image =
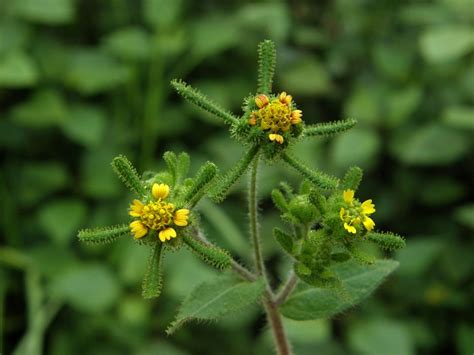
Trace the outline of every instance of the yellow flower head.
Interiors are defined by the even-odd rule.
[[[367,200],[362,203],[358,200],[354,198],[354,190],[350,189],[343,191],[343,199],[345,206],[341,207],[339,215],[343,223],[344,227],[349,233],[356,234],[357,230],[356,227],[362,223],[366,230],[369,231],[373,230],[375,226],[375,222],[368,216],[375,212],[375,205],[373,204],[371,199]]]
[[[130,206],[129,216],[137,218],[129,224],[133,235],[137,239],[141,238],[147,235],[150,230],[154,230],[158,232],[159,239],[164,242],[178,236],[174,227],[183,227],[188,225],[189,209],[183,209],[175,210],[175,206],[171,203],[165,201],[169,194],[170,188],[168,185],[155,183],[152,187],[152,192],[153,200],[145,204],[142,201],[135,199]]]
[[[262,130],[269,130],[269,140],[274,141],[281,145],[284,141],[284,138],[280,133],[288,131],[292,125],[296,125],[302,123],[302,111],[300,110],[293,109],[293,105],[292,96],[287,94],[286,92],[282,92],[275,99],[271,100],[264,94],[257,95],[255,102],[259,109],[251,113],[248,123],[253,126],[258,124]]]

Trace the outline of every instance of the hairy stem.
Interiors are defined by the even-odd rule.
[[[265,300],[264,304],[268,320],[271,327],[278,355],[291,355],[292,351],[283,326],[282,319],[275,302],[269,300]]]
[[[276,305],[278,306],[285,302],[288,297],[294,289],[296,285],[298,280],[293,270],[292,270],[286,282],[281,289],[281,290],[276,297],[275,300]]]
[[[248,206],[249,212],[250,232],[252,244],[254,252],[254,259],[255,267],[257,275],[263,275],[266,280],[265,269],[261,248],[261,244],[260,239],[258,221],[258,213],[257,190],[257,176],[259,160],[258,154],[254,159],[251,166],[249,184]]]
[[[254,258],[256,273],[264,278],[266,286],[266,294],[263,301],[264,306],[267,316],[268,322],[271,327],[278,355],[290,355],[292,354],[289,342],[285,333],[280,313],[267,277],[265,270],[265,266],[262,253],[261,246],[258,222],[257,178],[259,159],[258,153],[252,162],[249,179],[249,199],[248,203],[251,240],[254,252]]]

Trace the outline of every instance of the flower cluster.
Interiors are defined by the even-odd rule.
[[[339,214],[340,218],[343,222],[344,227],[349,233],[356,234],[357,230],[356,228],[362,223],[367,231],[372,231],[375,226],[375,222],[369,216],[375,212],[375,205],[373,204],[371,199],[367,200],[362,203],[358,200],[354,198],[355,190],[348,189],[343,192],[343,199],[345,203],[344,207],[341,207]]]
[[[154,183],[152,187],[152,195],[155,201],[151,201],[145,204],[136,198],[130,206],[129,216],[139,218],[130,223],[130,227],[133,235],[137,239],[144,237],[151,230],[157,231],[160,240],[164,242],[178,236],[173,226],[183,227],[188,225],[189,209],[181,209],[175,210],[174,204],[165,201],[169,195],[170,187],[165,184],[160,184]]]
[[[262,130],[270,132],[268,136],[271,141],[275,141],[280,144],[284,143],[284,138],[280,133],[288,131],[292,125],[296,125],[302,123],[302,111],[293,108],[292,96],[287,94],[286,92],[283,92],[270,101],[269,96],[262,94],[258,95],[255,100],[258,110],[251,113],[248,123],[252,126],[259,125]]]

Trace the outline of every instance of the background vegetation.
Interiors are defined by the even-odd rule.
[[[370,300],[334,320],[285,321],[297,354],[472,354],[474,347],[474,266],[473,249],[474,207],[472,195],[474,108],[473,12],[470,0],[405,1],[383,0],[290,1],[144,0],[1,0],[0,5],[0,226],[0,354],[38,354],[41,348],[48,354],[180,354],[272,354],[271,338],[256,307],[216,324],[190,324],[170,338],[163,333],[184,296],[199,282],[215,272],[184,250],[167,258],[165,291],[158,301],[143,301],[140,286],[146,260],[146,250],[126,239],[107,247],[80,245],[75,237],[78,228],[119,223],[126,217],[129,196],[108,165],[113,157],[123,152],[143,170],[164,167],[160,157],[165,150],[187,150],[193,157],[195,166],[209,158],[225,169],[241,155],[241,147],[230,139],[220,122],[188,105],[169,89],[170,78],[181,77],[239,115],[241,100],[255,87],[257,43],[266,38],[276,41],[278,52],[276,91],[285,90],[294,96],[308,123],[352,117],[359,120],[358,127],[332,140],[303,143],[296,149],[303,159],[340,176],[347,167],[358,164],[366,171],[359,198],[373,198],[378,209],[375,218],[378,226],[407,236],[407,247],[395,256],[402,266]],[[234,188],[231,198],[220,206],[204,200],[200,206],[210,239],[233,251],[245,262],[248,256],[244,185]],[[281,223],[275,209],[268,199],[262,200],[265,253],[276,279],[286,262],[272,240],[270,227]],[[261,194],[267,194],[280,180],[299,181],[287,168],[267,167],[261,176]]]

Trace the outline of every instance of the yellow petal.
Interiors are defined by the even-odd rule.
[[[291,115],[291,123],[294,124],[298,124],[302,122],[302,118],[301,120],[302,115],[302,111],[300,110],[294,110]]]
[[[343,220],[344,222],[345,209],[341,207],[339,215],[340,215],[341,220]]]
[[[252,114],[249,119],[248,121],[249,125],[253,125],[252,126],[256,125],[257,122],[256,119],[255,115]]]
[[[144,206],[142,202],[136,199],[135,199],[130,206],[129,216],[137,217],[141,216],[142,212]]]
[[[356,228],[352,226],[347,223],[344,223],[344,228],[350,233],[355,234],[356,232]]]
[[[292,96],[287,94],[286,92],[282,92],[279,96],[279,101],[284,104],[290,104],[292,100]]]
[[[160,184],[154,183],[152,187],[152,192],[153,196],[157,199],[165,199],[169,194],[170,187],[168,185],[164,184]]]
[[[375,226],[375,222],[369,217],[365,217],[363,223],[366,229],[369,231],[373,230]]]
[[[271,141],[275,141],[279,143],[280,144],[281,144],[285,141],[284,140],[283,136],[282,136],[278,134],[269,134],[269,138]]]
[[[148,232],[148,228],[145,226],[139,221],[134,221],[130,223],[131,231],[135,238],[137,239],[141,238],[147,234]]]
[[[343,197],[344,201],[350,204],[352,204],[352,202],[354,198],[354,190],[348,189],[343,192]]]
[[[361,206],[362,208],[362,212],[367,215],[369,215],[375,212],[375,205],[373,204],[371,199],[364,201]]]
[[[169,239],[174,238],[177,236],[176,232],[173,228],[169,227],[171,228],[167,228],[159,232],[159,239],[163,242],[167,241],[165,240],[171,240]]]
[[[269,103],[269,100],[267,96],[263,94],[260,95],[259,95],[255,98],[255,102],[256,104],[259,108],[263,108],[265,106]]]
[[[175,212],[174,219],[174,224],[178,226],[184,226],[188,225],[189,210],[187,209],[180,209]]]

